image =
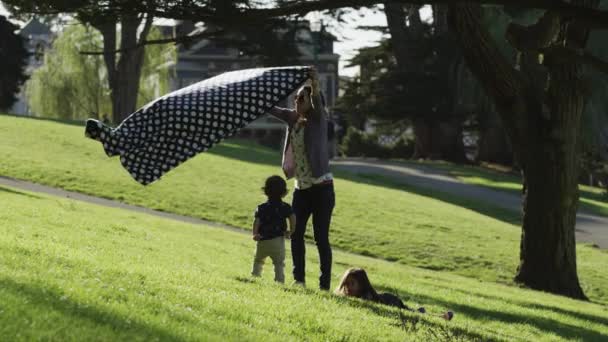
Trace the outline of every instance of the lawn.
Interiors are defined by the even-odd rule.
[[[219,145],[207,153],[201,154],[171,172],[154,184],[144,187],[135,182],[121,166],[117,158],[111,159],[106,157],[100,144],[84,137],[83,125],[70,125],[49,121],[0,116],[0,175],[23,179],[171,212],[198,217],[246,229],[250,228],[254,208],[263,198],[260,188],[267,175],[281,174],[279,152],[241,141],[230,141]],[[407,265],[475,278],[480,280],[511,284],[517,266],[520,230],[513,222],[519,221],[515,214],[473,200],[453,197],[375,178],[338,173],[336,181],[337,204],[332,224],[331,239],[334,246],[359,254],[377,257]],[[577,249],[579,274],[584,291],[594,301],[608,305],[608,270],[604,267],[608,262],[608,253],[580,244]]]
[[[475,166],[461,165],[440,161],[425,161],[421,162],[405,161],[405,163],[414,163],[432,167],[443,170],[467,184],[471,184],[511,193],[521,196],[522,182],[521,176],[511,171],[494,168]],[[608,194],[605,189],[583,185],[579,185],[580,199],[580,208],[590,213],[603,216],[608,217]]]
[[[479,280],[341,252],[335,252],[333,284],[346,268],[354,265],[366,268],[377,289],[396,293],[412,306],[423,305],[431,312],[452,310],[457,314],[450,323],[429,315],[402,313],[393,308],[319,292],[313,286],[318,265],[308,259],[309,289],[272,284],[272,271],[268,267],[261,280],[253,280],[248,276],[254,245],[249,235],[198,225],[187,224],[145,215],[0,187],[0,289],[0,336],[11,341],[49,340],[70,341],[236,340],[241,341],[299,341],[304,340],[349,341],[457,340],[562,341],[568,340],[603,341],[608,333],[608,313],[605,306]]]

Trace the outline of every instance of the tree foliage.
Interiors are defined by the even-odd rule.
[[[392,34],[391,38],[384,39],[377,46],[361,49],[351,61],[351,65],[358,65],[361,69],[360,76],[348,83],[344,95],[339,101],[339,107],[357,127],[361,127],[366,118],[375,120],[375,127],[390,134],[398,134],[413,126],[416,140],[416,157],[450,159],[460,162],[464,157],[463,151],[456,148],[459,139],[462,146],[462,137],[458,132],[466,116],[456,98],[456,89],[458,70],[462,63],[458,49],[447,31],[439,28],[437,19],[432,24],[419,21],[418,7],[414,7],[408,15],[410,19],[416,15],[418,23],[400,27],[391,27],[391,31],[399,31],[399,37]]]
[[[101,45],[102,37],[97,31],[88,26],[72,23],[65,28],[54,42],[51,49],[45,57],[43,66],[36,70],[27,84],[27,94],[28,102],[33,112],[40,116],[68,119],[82,119],[90,116],[111,119],[112,107],[107,79],[107,71],[102,57],[98,55],[83,55],[78,51],[94,49]],[[169,69],[167,63],[174,60],[175,49],[170,46],[163,46],[155,45],[146,47],[144,62],[141,79],[142,83],[138,96],[138,104],[141,105],[168,91],[169,87]],[[156,36],[161,36],[155,29],[152,34]]]
[[[16,100],[16,95],[19,91],[20,87],[27,78],[26,71],[28,53],[26,49],[24,40],[20,35],[16,34],[18,27],[7,20],[5,16],[0,16],[0,63],[2,66],[2,70],[0,73],[0,109],[7,109],[11,107]]]

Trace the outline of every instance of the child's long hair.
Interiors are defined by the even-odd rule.
[[[335,291],[335,294],[345,296],[353,296],[364,299],[375,301],[379,301],[379,297],[377,293],[371,284],[365,270],[358,268],[349,268],[344,274],[338,286]],[[359,292],[357,295],[348,292],[347,281],[351,279],[355,280],[359,287]]]
[[[266,195],[270,200],[280,200],[288,193],[287,186],[285,180],[281,177],[277,175],[272,176],[267,178],[265,182],[265,186],[262,189]]]

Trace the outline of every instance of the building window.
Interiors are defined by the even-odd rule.
[[[331,63],[327,65],[327,70],[330,71],[334,71],[335,69],[335,65],[332,63]]]

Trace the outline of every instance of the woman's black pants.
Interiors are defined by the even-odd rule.
[[[333,183],[328,184],[316,185],[306,189],[294,191],[292,207],[296,216],[296,228],[291,241],[293,264],[293,276],[295,281],[305,283],[305,244],[304,237],[308,220],[312,214],[314,238],[318,249],[320,262],[320,272],[319,285],[321,289],[327,290],[330,288],[332,260],[332,253],[329,238],[329,230],[332,213],[335,203],[335,196]]]

